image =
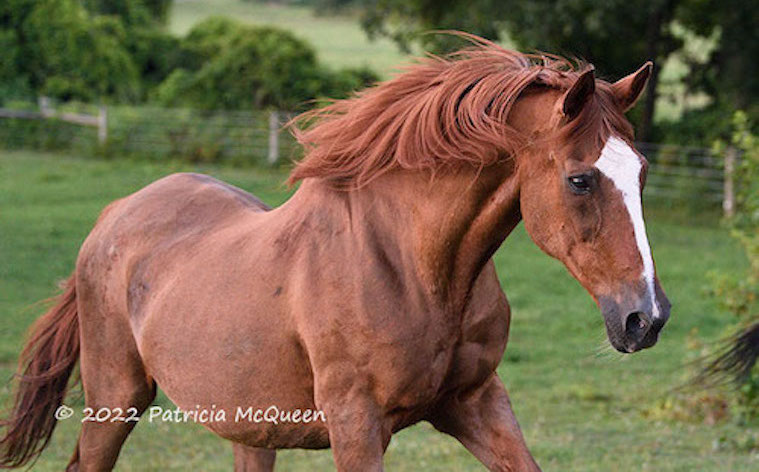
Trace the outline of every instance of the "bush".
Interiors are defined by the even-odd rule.
[[[22,56],[17,35],[14,31],[0,28],[0,51],[3,51],[3,58],[0,62],[0,104],[5,96],[9,99],[17,99],[26,96],[30,93],[31,89],[28,78],[22,72],[22,68],[20,63]]]
[[[750,265],[748,271],[713,274],[713,295],[718,299],[723,311],[731,316],[722,341],[716,348],[713,342],[707,343],[700,339],[695,328],[689,335],[688,346],[693,361],[685,372],[689,379],[685,385],[673,391],[645,411],[646,416],[656,420],[665,419],[711,424],[731,419],[739,424],[752,424],[759,420],[759,366],[755,365],[759,351],[759,140],[751,131],[745,114],[739,112],[734,115],[731,144],[741,151],[742,155],[735,173],[737,206],[735,218],[727,222],[733,234],[743,245]],[[759,450],[759,436],[749,428],[743,436],[729,438],[720,438],[714,441],[721,448],[750,451]],[[715,154],[724,155],[726,143],[716,145]]]
[[[116,17],[90,16],[77,0],[42,0],[34,2],[18,0],[0,5],[0,42],[3,48],[3,66],[0,66],[0,94],[0,101],[20,96],[17,89],[38,94],[45,94],[64,99],[95,100],[105,97],[112,97],[122,100],[136,99],[139,88],[139,78],[130,54],[124,46],[127,35],[122,23]]]
[[[146,92],[163,81],[176,66],[177,39],[162,31],[160,24],[164,19],[171,0],[7,0],[0,3],[0,48],[3,52],[3,59],[0,63],[0,102],[43,94],[63,100],[130,102],[142,100],[147,96]]]
[[[154,98],[165,106],[188,106],[206,109],[247,109],[269,107],[294,110],[304,108],[308,102],[323,96],[341,97],[378,79],[369,69],[356,69],[334,72],[320,65],[312,48],[288,32],[277,28],[245,26],[225,18],[211,18],[195,26],[181,43],[180,61],[183,67],[172,72],[156,91]]]
[[[756,363],[759,352],[759,340],[756,335],[759,331],[759,139],[751,131],[746,115],[740,111],[734,115],[732,145],[742,152],[735,173],[736,199],[736,211],[734,219],[730,223],[733,235],[744,247],[749,264],[748,272],[736,274],[720,274],[715,277],[715,295],[719,297],[722,305],[735,318],[730,330],[733,334],[727,343],[711,355],[705,371],[706,377],[731,379],[736,385],[735,406],[741,418],[746,421],[759,420],[759,367]]]
[[[64,101],[71,100],[116,103],[137,103],[152,99],[163,105],[216,109],[248,109],[266,107],[295,110],[305,108],[307,103],[324,96],[339,98],[376,80],[376,75],[367,69],[348,69],[335,72],[320,65],[311,46],[286,31],[274,28],[246,26],[225,18],[212,18],[197,24],[183,40],[170,35],[160,28],[171,0],[8,0],[0,3],[0,48],[4,52],[0,65],[0,102],[38,95],[45,95]]]
[[[731,131],[729,121],[725,117],[730,116],[732,107],[714,103],[702,109],[688,110],[678,121],[666,121],[656,124],[654,139],[659,142],[680,144],[685,143],[692,146],[708,147],[716,140],[723,140],[729,136]]]
[[[152,91],[162,83],[181,64],[180,47],[179,39],[159,29],[140,27],[132,29],[126,39],[126,47],[130,54],[138,74],[141,79],[141,86],[142,92],[140,98],[142,102],[151,95]]]
[[[87,10],[93,13],[101,15],[118,16],[125,24],[132,25],[144,25],[149,22],[164,23],[167,19],[172,0],[81,0]]]

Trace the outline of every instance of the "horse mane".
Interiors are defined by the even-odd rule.
[[[472,42],[472,46],[448,55],[419,58],[393,78],[354,94],[351,98],[334,101],[327,106],[306,112],[293,119],[288,125],[305,152],[304,158],[297,163],[288,180],[290,184],[309,177],[328,179],[344,188],[358,188],[391,169],[435,169],[447,165],[471,165],[482,168],[496,163],[525,145],[528,139],[507,123],[509,113],[522,92],[532,85],[565,90],[573,85],[582,72],[592,68],[591,64],[546,54],[527,54],[505,49],[490,41],[464,33],[456,33]],[[632,140],[632,129],[616,103],[608,83],[596,80],[596,91],[579,116],[561,129],[557,136],[596,140],[600,145],[613,131],[628,139]]]

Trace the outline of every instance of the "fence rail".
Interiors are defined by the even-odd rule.
[[[290,134],[282,131],[283,124],[293,117],[292,113],[276,110],[208,111],[146,107],[115,106],[105,107],[81,106],[72,110],[68,104],[55,109],[49,100],[43,97],[38,100],[37,109],[0,109],[0,147],[31,147],[114,154],[136,154],[158,158],[179,158],[202,162],[257,162],[273,166],[284,159],[297,158],[300,151]],[[734,194],[732,175],[738,155],[731,147],[722,155],[715,155],[710,149],[637,142],[637,149],[649,159],[648,181],[644,193],[644,197],[711,207],[721,204],[726,215],[731,215],[734,207]],[[36,123],[31,133],[27,121]]]
[[[644,194],[650,197],[677,201],[687,199],[692,204],[702,204],[706,207],[721,202],[726,214],[730,216],[734,198],[732,186],[726,183],[732,181],[733,164],[736,157],[734,150],[730,149],[723,155],[715,155],[712,150],[698,147],[665,145],[649,143],[637,143],[636,147],[649,160],[648,179]]]
[[[201,162],[243,162],[258,161],[274,165],[285,159],[297,157],[297,147],[289,134],[282,131],[283,126],[293,113],[276,110],[209,111],[150,107],[114,106],[105,107],[65,104],[59,110],[54,108],[49,100],[43,97],[38,100],[38,109],[14,109],[0,108],[0,147],[32,147],[52,149],[69,149],[73,151],[139,155],[158,158],[183,158]]]
[[[51,107],[51,103],[49,97],[39,97],[38,101],[39,111],[10,109],[0,108],[0,118],[42,120],[58,120],[65,122],[83,126],[90,126],[98,129],[98,141],[102,144],[107,141],[107,110],[105,106],[99,106],[97,115],[92,115],[62,111],[60,112]]]

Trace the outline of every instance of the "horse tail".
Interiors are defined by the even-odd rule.
[[[731,382],[737,385],[742,384],[750,375],[759,358],[759,319],[752,324],[726,339],[721,348],[708,358],[706,364],[695,378],[695,383],[710,385]]]
[[[71,374],[79,357],[80,343],[76,297],[75,276],[73,275],[64,283],[64,291],[56,298],[50,299],[56,304],[35,322],[19,360],[19,385],[9,419],[0,419],[0,427],[7,428],[0,441],[0,468],[13,468],[23,466],[37,457],[48,444],[56,424],[55,413],[64,400]]]

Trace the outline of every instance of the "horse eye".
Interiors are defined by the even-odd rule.
[[[589,193],[591,189],[591,184],[589,175],[576,175],[568,177],[568,182],[573,192],[577,194],[585,194]]]

